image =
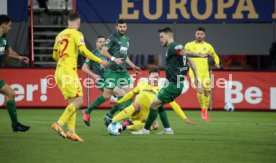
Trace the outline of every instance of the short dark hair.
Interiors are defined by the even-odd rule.
[[[199,29],[198,27],[196,31],[203,31],[205,33],[206,32],[205,28],[201,27],[199,27]]]
[[[104,36],[100,35],[99,36],[98,34],[97,39],[102,38],[106,38]]]
[[[9,16],[5,15],[0,15],[0,25],[9,23],[11,20],[11,18]]]
[[[74,12],[70,12],[72,13],[69,13],[68,18],[69,21],[72,21],[76,20],[80,18],[79,14]]]
[[[163,32],[166,33],[173,33],[173,31],[170,27],[166,27],[162,29],[159,29],[158,32],[161,33]]]
[[[119,19],[117,22],[117,24],[123,24],[127,22],[123,19]]]
[[[148,69],[149,74],[153,73],[157,73],[160,74],[160,71],[158,66],[153,65],[149,65],[147,69]]]

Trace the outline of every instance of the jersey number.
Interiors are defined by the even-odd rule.
[[[187,60],[186,56],[183,56],[183,60],[184,66],[186,66]]]
[[[60,45],[61,45],[65,44],[61,52],[59,57],[61,58],[65,56],[69,56],[68,55],[67,53],[64,53],[68,46],[69,42],[67,38],[63,38],[60,43]]]

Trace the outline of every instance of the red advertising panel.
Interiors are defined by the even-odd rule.
[[[227,71],[215,71],[212,75],[212,109],[223,109],[226,102],[233,103],[236,109],[265,110],[276,109],[276,72],[249,72]],[[8,84],[15,90],[17,105],[19,107],[33,107],[38,108],[63,107],[67,105],[60,91],[56,85],[54,78],[55,69],[0,69],[0,78]],[[175,100],[177,101],[183,109],[200,109],[197,99],[195,90],[191,87],[190,80],[188,79],[182,95]],[[98,89],[94,87],[94,82],[92,79],[88,79],[86,74],[79,70],[78,73],[83,86],[84,96],[84,107],[87,107],[87,91],[89,88],[89,103],[92,103],[95,98],[101,93]],[[136,83],[140,80],[145,80],[148,74],[147,71],[142,71],[142,73],[137,75],[132,73],[132,76]],[[5,106],[5,99],[3,95],[0,95],[0,106]],[[101,108],[112,108],[108,101],[101,105]],[[164,71],[161,71],[161,84],[165,79]]]

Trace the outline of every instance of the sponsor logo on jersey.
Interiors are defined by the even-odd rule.
[[[0,47],[0,53],[1,53],[5,51],[5,47]]]

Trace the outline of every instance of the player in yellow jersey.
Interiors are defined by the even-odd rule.
[[[194,63],[196,66],[199,82],[198,80],[199,87],[197,87],[197,97],[202,110],[201,115],[203,120],[207,121],[209,120],[207,112],[209,106],[210,100],[211,83],[209,70],[208,59],[209,58],[202,58],[199,57],[195,58],[191,58]],[[206,54],[214,58],[216,68],[220,69],[219,62],[220,62],[219,58],[214,49],[212,45],[206,42],[205,39],[206,33],[204,28],[201,27],[196,30],[195,35],[195,40],[187,43],[185,46],[185,51],[192,53],[197,53]],[[192,83],[194,83],[194,76],[190,69],[189,74],[191,78]]]
[[[101,64],[105,67],[108,67],[108,62],[97,57],[86,48],[83,35],[78,30],[80,26],[80,16],[76,13],[70,13],[68,17],[68,28],[62,31],[57,35],[54,46],[53,53],[53,57],[57,64],[56,68],[55,75],[56,82],[64,97],[68,101],[68,105],[62,115],[57,122],[53,123],[52,128],[60,134],[63,138],[67,138],[74,141],[84,141],[75,133],[76,111],[83,105],[83,96],[82,87],[78,77],[77,70],[77,65],[78,51],[80,51],[83,56],[93,61]],[[61,126],[67,124],[68,130],[66,134]]]
[[[159,70],[157,67],[153,66],[153,67],[149,69],[149,71],[148,82],[141,82],[130,92],[123,97],[123,98],[116,102],[113,101],[113,103],[119,104],[124,102],[135,97],[136,94],[136,96],[135,101],[129,106],[116,115],[112,120],[113,122],[117,122],[129,117],[130,117],[130,120],[127,129],[134,130],[138,130],[144,127],[147,118],[149,114],[150,106],[152,102],[156,97],[160,89],[158,85],[159,75]],[[174,101],[169,103],[172,107],[175,112],[182,118],[184,122],[189,124],[193,124],[186,116],[178,104]],[[157,111],[159,111],[160,118],[163,124],[164,128],[170,128],[170,125],[167,119],[167,116],[164,116],[165,112],[164,108],[161,109]],[[158,124],[153,122],[152,129],[156,129],[158,128]],[[163,134],[173,134],[173,132],[166,132],[166,130],[164,130]]]

